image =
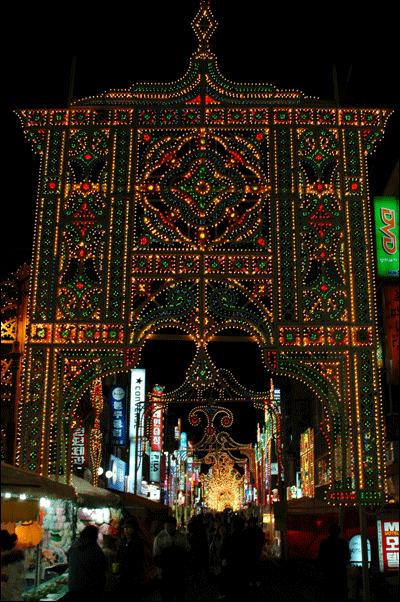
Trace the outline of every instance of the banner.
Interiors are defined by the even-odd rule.
[[[112,386],[110,390],[110,445],[115,446],[124,446],[126,443],[127,420],[126,411],[126,391],[124,387],[118,386]]]
[[[384,327],[386,342],[385,347],[385,361],[387,373],[387,382],[390,384],[399,384],[399,285],[383,285],[383,294],[384,312],[385,320]]]
[[[397,278],[399,274],[399,252],[398,248],[399,230],[398,218],[399,208],[399,204],[397,199],[390,197],[374,197],[374,203],[375,225],[375,236],[377,259],[377,268],[379,277]]]
[[[146,371],[143,369],[131,369],[131,384],[130,407],[129,437],[131,440],[136,438],[136,433],[137,429],[136,426],[137,414],[139,410],[137,404],[145,401],[145,391]]]
[[[131,369],[131,376],[130,405],[129,433],[130,445],[129,470],[129,492],[141,495],[142,485],[143,460],[142,455],[142,448],[141,444],[143,433],[143,420],[142,422],[145,398],[146,370],[142,369]],[[135,489],[135,479],[136,481],[136,492]],[[135,440],[138,436],[138,441]]]
[[[162,433],[163,411],[162,406],[154,404],[155,409],[153,411],[151,421],[151,447],[152,451],[156,452],[161,452],[162,448]]]
[[[83,466],[87,464],[87,451],[88,447],[87,442],[87,433],[84,426],[77,428],[73,434],[72,441],[71,460],[73,465],[78,466]]]
[[[314,497],[314,430],[310,428],[300,435],[300,462],[301,472],[302,492],[304,497]]]
[[[151,428],[151,447],[152,451],[162,452],[162,440],[163,418],[163,406],[155,402],[152,407]],[[152,400],[161,400],[164,387],[158,385],[154,385],[152,393]]]

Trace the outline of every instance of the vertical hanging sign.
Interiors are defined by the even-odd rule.
[[[390,197],[374,197],[375,231],[377,262],[378,276],[382,277],[397,278],[399,274],[399,254],[398,250],[399,234],[399,226],[398,222],[399,212],[399,204],[397,199]]]
[[[143,369],[131,369],[131,384],[130,407],[129,437],[131,440],[136,438],[137,424],[136,423],[140,407],[137,404],[145,401],[145,389],[146,371]]]
[[[130,449],[129,472],[129,491],[132,493],[141,494],[142,471],[143,463],[140,455],[141,451],[140,443],[143,433],[143,428],[140,416],[141,408],[145,401],[145,389],[146,373],[144,369],[131,369],[130,413],[129,428]],[[136,492],[135,489],[135,482],[136,484]]]
[[[161,401],[164,387],[158,385],[154,385],[152,393],[152,400],[157,403],[154,403],[152,408],[151,427],[151,450],[154,452],[162,452],[162,440],[163,418],[163,408],[162,404],[156,402]]]
[[[113,446],[124,446],[126,442],[126,389],[120,386],[112,386],[110,392],[110,433],[111,431],[110,444]]]
[[[385,321],[384,326],[386,342],[385,347],[385,361],[387,372],[387,382],[391,384],[399,384],[399,285],[386,285],[382,287],[383,293],[383,297]]]
[[[160,452],[156,451],[151,451],[150,456],[150,467],[149,478],[151,482],[159,482],[160,480],[161,455]]]
[[[378,546],[379,554],[379,563],[381,572],[398,572],[399,568],[399,521],[393,516],[388,517],[388,518],[377,521]]]
[[[88,445],[87,436],[87,432],[83,426],[79,427],[74,431],[72,439],[72,447],[71,456],[72,464],[76,466],[83,466],[87,464],[87,449]]]

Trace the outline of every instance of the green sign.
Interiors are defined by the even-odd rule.
[[[399,214],[399,204],[398,200],[392,197],[374,197],[375,229],[377,256],[378,277],[388,277],[397,278],[399,274],[399,226],[398,222]]]

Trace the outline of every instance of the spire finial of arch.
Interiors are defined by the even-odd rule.
[[[209,39],[214,32],[217,26],[217,22],[210,8],[210,4],[209,0],[201,0],[199,10],[192,22],[193,29],[199,41],[199,46],[197,55],[204,58],[211,55],[209,48]]]

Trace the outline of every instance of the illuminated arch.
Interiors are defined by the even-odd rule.
[[[384,501],[383,425],[376,352],[377,345],[372,234],[368,202],[367,156],[383,135],[390,109],[344,108],[266,84],[232,83],[221,75],[209,45],[216,23],[207,2],[202,2],[192,25],[200,43],[184,76],[171,84],[134,84],[129,88],[75,101],[66,109],[17,110],[25,134],[42,160],[41,165],[25,365],[24,400],[19,409],[18,465],[57,478],[61,469],[69,480],[69,467],[54,465],[53,458],[60,458],[56,432],[83,390],[97,377],[137,366],[142,348],[150,334],[164,327],[178,327],[196,342],[196,356],[180,389],[165,396],[174,400],[196,390],[198,400],[222,378],[221,370],[209,359],[207,345],[212,337],[233,326],[255,338],[266,367],[274,373],[297,378],[309,384],[328,409],[332,427],[342,439],[342,468],[329,493],[334,502],[351,494],[348,476],[354,464],[360,503],[366,504]]]

